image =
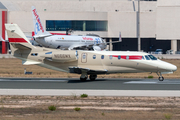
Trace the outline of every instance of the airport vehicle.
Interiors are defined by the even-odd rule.
[[[12,55],[22,60],[23,65],[31,65],[33,64],[59,71],[68,72],[77,74],[81,74],[80,80],[85,81],[89,76],[90,80],[95,80],[98,74],[124,73],[150,72],[155,72],[159,76],[159,80],[162,81],[164,80],[162,74],[172,73],[177,70],[176,66],[158,59],[152,55],[142,52],[134,52],[126,51],[128,52],[116,51],[95,51],[73,50],[64,50],[47,48],[36,46],[34,46],[30,43],[17,24],[5,24],[6,29],[10,45],[12,51]]]
[[[151,54],[163,54],[163,50],[161,49],[156,49],[156,50],[151,52]]]
[[[96,36],[82,36],[64,35],[53,35],[45,30],[44,29],[40,20],[40,18],[37,12],[35,7],[33,5],[32,7],[32,11],[33,19],[34,29],[35,35],[33,36],[34,40],[42,46],[51,48],[60,49],[70,49],[68,50],[77,49],[92,49],[98,51],[104,50],[106,47],[107,46],[105,41],[101,38]]]
[[[168,50],[167,49],[166,54],[171,54],[172,55],[174,51],[172,50]]]
[[[156,49],[155,54],[162,54],[163,52],[163,50],[161,49]]]

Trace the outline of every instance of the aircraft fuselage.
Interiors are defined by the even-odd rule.
[[[93,45],[97,46],[96,45],[100,47],[101,49],[105,49],[106,48],[106,44],[105,43],[100,37],[88,36],[80,36],[64,35],[54,35],[50,36],[41,38],[36,38],[35,41],[39,43],[41,45],[45,47],[59,49],[72,49],[76,48],[80,47],[79,48],[84,46],[84,48],[92,47]]]

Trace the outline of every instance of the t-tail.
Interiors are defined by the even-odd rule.
[[[10,46],[12,53],[12,55],[16,56],[14,57],[18,57],[23,58],[28,56],[23,56],[23,53],[28,53],[32,50],[35,49],[35,46],[32,45],[21,30],[17,24],[5,24],[6,29],[9,41]]]
[[[34,29],[35,37],[44,37],[52,35],[53,34],[51,34],[44,29],[41,22],[40,18],[35,7],[33,6],[31,7],[32,11],[33,19]]]

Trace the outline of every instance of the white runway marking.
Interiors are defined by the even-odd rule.
[[[123,82],[126,84],[157,84],[159,82],[155,82],[151,81],[153,82],[149,81],[131,81],[129,82]]]
[[[90,96],[146,96],[163,97],[172,97],[177,96],[175,97],[180,97],[180,91],[170,90],[84,90],[70,89],[72,90],[66,89],[59,90],[47,89],[0,89],[0,95],[32,95],[49,96],[71,96],[78,95],[78,96],[82,94],[88,94]]]
[[[143,81],[134,81],[124,82],[124,84],[180,84],[180,81],[166,80],[162,81],[154,80],[147,80],[149,81],[145,80],[141,80]]]
[[[51,82],[66,82],[70,80],[10,80],[0,79],[0,81],[9,81],[10,82],[15,81],[19,82],[24,81],[30,81],[33,82],[31,81],[36,82],[40,81]]]
[[[47,81],[60,82],[67,82],[69,80],[36,80],[39,81]]]

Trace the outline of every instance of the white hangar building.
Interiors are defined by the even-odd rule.
[[[4,23],[15,23],[19,25],[23,32],[27,35],[31,35],[34,30],[31,10],[31,6],[35,6],[37,10],[42,22],[45,29],[50,32],[57,33],[65,33],[66,29],[69,28],[74,30],[74,34],[79,34],[83,35],[91,33],[96,34],[106,39],[107,42],[112,41],[117,41],[119,38],[119,32],[121,32],[122,42],[110,44],[110,50],[117,50],[126,51],[124,50],[137,51],[138,49],[138,24],[137,26],[138,18],[138,0],[1,0],[0,3],[0,32],[3,38],[7,39],[7,36],[5,34],[5,30]],[[180,0],[140,0],[140,28],[141,46],[141,50],[146,52],[153,51],[157,49],[163,49],[164,54],[168,50],[180,51]],[[3,42],[0,45],[0,53],[7,53],[7,44]]]

